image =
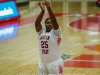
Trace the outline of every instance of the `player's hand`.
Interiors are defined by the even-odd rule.
[[[44,3],[39,2],[38,4],[42,10],[43,11],[45,11]]]
[[[45,1],[44,4],[46,7],[50,7],[50,3],[47,1]]]

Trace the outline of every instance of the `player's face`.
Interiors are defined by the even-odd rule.
[[[51,31],[52,27],[51,21],[52,20],[48,19],[45,24],[46,30],[47,32]]]

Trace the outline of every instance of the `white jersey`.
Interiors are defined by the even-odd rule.
[[[46,29],[42,28],[40,32],[38,32],[39,36],[38,41],[39,39],[38,43],[39,41],[39,49],[40,57],[42,62],[51,62],[59,59],[60,57],[60,50],[59,46],[60,48],[61,35],[61,31],[60,27],[56,30],[52,29],[50,32],[46,32]]]

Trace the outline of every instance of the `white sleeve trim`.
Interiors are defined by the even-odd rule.
[[[55,35],[57,36],[61,36],[61,28],[60,27],[56,30],[54,30]]]

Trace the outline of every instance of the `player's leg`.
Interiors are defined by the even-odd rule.
[[[63,59],[61,57],[59,60],[49,63],[48,62],[47,68],[49,72],[49,74],[53,74],[62,75],[63,73]]]
[[[48,72],[46,68],[46,64],[41,62],[42,61],[39,61],[38,68],[38,75],[41,74],[39,75],[46,74],[44,75],[48,74]]]

